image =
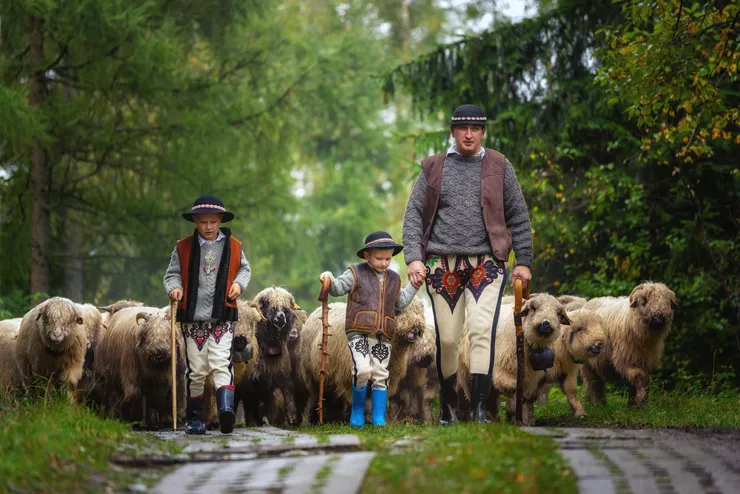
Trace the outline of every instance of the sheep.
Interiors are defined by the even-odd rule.
[[[289,291],[279,287],[269,287],[258,293],[253,302],[264,318],[256,326],[257,354],[254,371],[250,375],[238,380],[236,392],[245,406],[245,420],[248,424],[269,425],[297,424],[298,414],[296,410],[291,358],[288,346],[289,336],[299,323],[298,316],[300,311]],[[282,407],[274,392],[279,388],[282,395]]]
[[[303,416],[306,405],[309,399],[309,392],[307,387],[300,374],[300,343],[302,330],[308,317],[307,312],[296,305],[296,320],[289,336],[288,348],[291,359],[291,368],[294,386],[294,394],[296,407],[297,419],[298,424],[302,423]]]
[[[525,346],[525,369],[523,422],[527,425],[533,424],[533,402],[536,397],[539,381],[544,378],[545,370],[535,370],[529,358],[532,350],[550,347],[560,335],[561,325],[570,325],[570,320],[562,304],[554,297],[544,292],[533,296],[523,304],[522,311]],[[486,407],[493,419],[498,420],[499,393],[511,397],[515,395],[517,380],[516,333],[514,321],[513,305],[502,305],[496,332],[493,384],[492,391],[489,395]],[[462,389],[466,398],[470,398],[470,374],[469,370],[470,354],[470,344],[468,338],[464,336],[461,341],[458,365],[458,388]],[[507,403],[507,414],[514,415],[513,400]]]
[[[330,334],[328,341],[327,375],[325,376],[324,393],[326,400],[324,404],[324,416],[326,421],[348,421],[347,412],[352,400],[352,387],[353,365],[345,330],[346,303],[331,303],[329,314]],[[427,326],[424,317],[424,307],[419,299],[414,299],[408,307],[396,315],[396,332],[393,337],[391,355],[389,363],[388,396],[392,397],[398,392],[399,384],[406,373],[409,355],[415,343],[425,333]],[[319,422],[317,413],[321,354],[320,347],[322,336],[321,308],[310,314],[304,326],[301,341],[301,373],[310,393],[310,398],[305,410],[310,423],[315,424]]]
[[[557,298],[564,306],[567,312],[578,310],[582,308],[586,304],[587,300],[581,297],[572,295],[559,295]]]
[[[17,339],[15,357],[21,386],[26,393],[30,392],[35,378],[45,378],[58,385],[65,382],[69,398],[74,401],[76,388],[82,376],[86,352],[95,345],[98,335],[101,322],[100,313],[91,305],[77,304],[68,299],[60,297],[53,297],[32,309],[23,317]]]
[[[426,393],[428,377],[428,369],[434,362],[436,350],[436,336],[434,327],[428,324],[423,334],[414,345],[408,358],[406,375],[399,384],[398,393],[389,398],[388,411],[389,420],[396,422],[406,419],[425,424],[432,424],[431,402]]]
[[[143,419],[147,428],[156,429],[172,421],[171,401],[172,397],[171,380],[171,324],[168,311],[153,307],[135,307],[123,308],[113,315],[103,336],[97,346],[96,355],[93,366],[103,405],[115,415],[127,421],[139,421]],[[181,331],[176,331],[176,360],[178,415],[183,414],[184,398],[184,376],[185,370],[184,343]]]
[[[621,377],[626,379],[629,385],[628,407],[640,407],[646,404],[650,374],[656,370],[661,361],[665,339],[671,328],[675,308],[677,307],[675,293],[662,283],[646,282],[635,287],[628,297],[603,297],[591,299],[584,307],[596,312],[603,318],[607,341],[604,351],[596,358],[590,360],[583,366],[584,394],[587,399],[597,403],[606,403],[605,381],[614,381]]]
[[[236,387],[252,374],[257,358],[257,345],[255,337],[256,325],[264,319],[256,306],[245,300],[237,300],[238,319],[234,329],[234,338],[242,336],[246,339],[247,345],[251,345],[252,351],[252,358],[247,362],[233,363],[234,381]],[[204,410],[206,427],[211,430],[219,428],[216,398],[216,391],[212,376],[209,373],[204,390]],[[235,391],[235,407],[238,407],[241,396]]]
[[[10,396],[17,386],[19,382],[15,358],[15,350],[18,333],[22,319],[17,318],[0,321],[0,353],[3,357],[0,360],[0,402],[2,402],[2,398]]]
[[[601,353],[606,343],[606,334],[603,328],[603,320],[596,312],[586,309],[580,309],[568,313],[572,325],[561,328],[561,336],[553,343],[552,348],[555,357],[553,367],[546,370],[545,378],[540,385],[540,397],[544,388],[549,389],[549,385],[558,384],[566,396],[573,413],[577,417],[584,417],[586,412],[577,395],[577,387],[578,373],[582,365],[588,360]]]
[[[131,300],[121,300],[106,306],[98,308],[101,312],[103,319],[104,326],[110,319],[114,314],[122,309],[130,307],[140,307],[144,305],[142,302]]]

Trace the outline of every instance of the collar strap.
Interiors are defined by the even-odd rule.
[[[53,356],[58,357],[63,356],[65,352],[63,350],[61,351],[56,351],[51,349],[47,347],[46,349],[48,354]]]

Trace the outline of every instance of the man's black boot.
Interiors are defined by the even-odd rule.
[[[489,392],[492,385],[491,376],[486,374],[471,374],[471,406],[469,418],[470,422],[479,423],[490,423],[485,409]]]
[[[450,376],[440,380],[440,425],[446,425],[454,423],[457,421],[457,374],[455,373]]]
[[[234,389],[230,386],[223,386],[217,390],[217,402],[220,430],[222,433],[227,434],[233,432],[235,421],[235,410]]]
[[[186,411],[186,418],[187,422],[186,427],[186,434],[195,434],[202,435],[206,433],[205,426],[203,420],[203,396],[194,398],[190,398],[187,400]]]

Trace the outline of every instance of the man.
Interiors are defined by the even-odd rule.
[[[470,340],[471,402],[470,421],[488,423],[485,410],[494,364],[495,336],[501,301],[507,275],[504,264],[513,248],[517,262],[511,279],[522,279],[525,292],[531,279],[532,241],[530,221],[524,197],[512,166],[500,152],[480,147],[485,131],[486,117],[482,109],[474,105],[462,105],[455,110],[450,122],[450,131],[455,142],[446,152],[431,156],[422,161],[422,169],[409,198],[403,221],[403,242],[409,280],[417,287],[425,282],[433,307],[437,341],[437,368],[440,379],[440,424],[456,422],[457,404],[456,379],[460,338],[466,321]]]

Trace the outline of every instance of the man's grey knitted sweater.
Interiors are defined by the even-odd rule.
[[[444,161],[438,210],[430,235],[426,252],[440,254],[473,255],[491,254],[491,248],[485,227],[481,206],[480,181],[482,162],[482,156],[468,157],[450,153]],[[504,210],[506,225],[512,234],[513,248],[518,265],[530,266],[533,258],[531,225],[526,203],[512,165],[507,159],[504,177]],[[403,222],[403,241],[405,262],[422,261],[422,246],[423,236],[422,215],[427,184],[423,169],[412,190],[406,209]]]

